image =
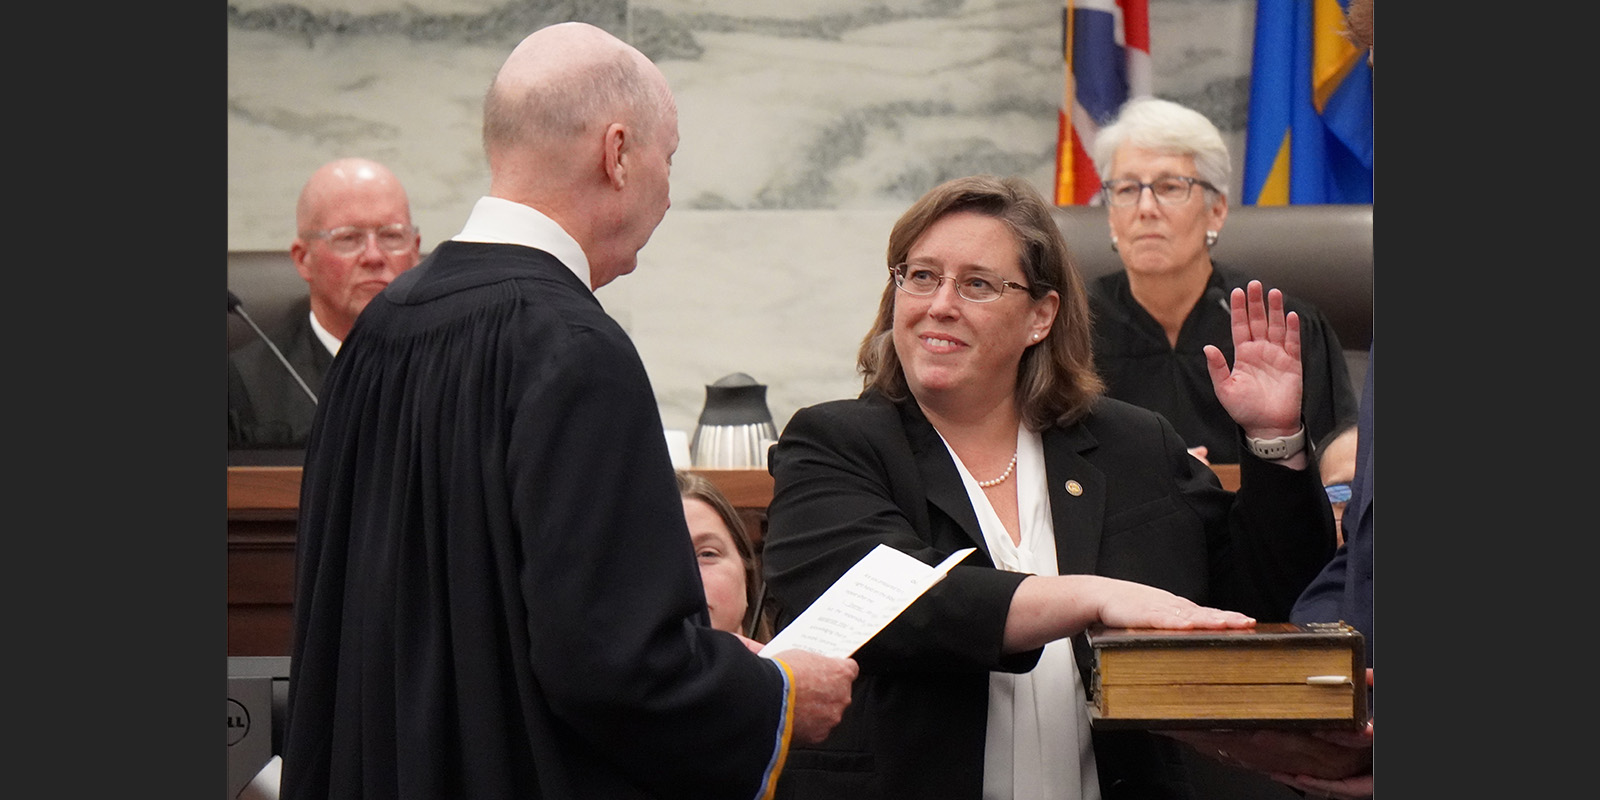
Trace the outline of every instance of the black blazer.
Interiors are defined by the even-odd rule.
[[[1002,636],[1012,594],[1025,575],[995,569],[959,474],[940,437],[913,401],[894,403],[870,390],[861,397],[804,408],[793,416],[769,459],[775,485],[764,549],[764,571],[781,629],[877,543],[885,543],[931,564],[963,546],[980,548],[855,654],[863,672],[844,720],[820,747],[793,749],[778,788],[778,798],[858,797],[975,800],[980,797],[989,671],[1025,672],[1036,663],[1041,651],[1003,655]],[[1241,467],[1242,490],[1236,495],[1223,489],[1212,470],[1186,453],[1184,443],[1164,417],[1122,402],[1103,397],[1084,422],[1045,430],[1043,440],[1060,573],[1098,574],[1155,585],[1204,604],[1242,611],[1262,621],[1285,620],[1298,594],[1334,552],[1332,514],[1315,469],[1296,471],[1246,455]],[[1173,741],[1141,732],[1094,733],[1103,797],[1190,797]],[[1088,679],[1087,651],[1076,641],[1080,671]]]

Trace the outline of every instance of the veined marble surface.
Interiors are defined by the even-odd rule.
[[[1062,77],[1060,0],[597,0],[506,2],[495,0],[234,0],[228,4],[228,233],[230,250],[286,249],[293,236],[293,207],[304,179],[322,162],[354,154],[388,163],[407,187],[426,250],[455,234],[488,181],[479,139],[482,95],[495,71],[523,35],[566,18],[592,22],[632,42],[661,66],[679,102],[681,143],[673,169],[673,208],[641,255],[639,270],[599,290],[601,302],[630,330],[649,369],[667,427],[692,431],[709,383],[731,372],[744,371],[769,385],[768,401],[780,430],[797,407],[859,392],[854,356],[886,277],[883,258],[889,227],[914,198],[944,179],[979,172],[1022,175],[1050,195]],[[1255,0],[1150,0],[1154,94],[1193,106],[1216,121],[1233,150],[1238,193]]]

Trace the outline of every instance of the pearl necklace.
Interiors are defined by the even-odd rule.
[[[986,481],[977,481],[978,485],[984,489],[992,488],[1006,481],[1011,475],[1017,463],[1017,453],[1015,450],[1008,466],[1003,474],[997,478]]]

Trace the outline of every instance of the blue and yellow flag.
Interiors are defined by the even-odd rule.
[[[1257,0],[1243,187],[1243,203],[1257,205],[1371,203],[1373,198],[1373,127],[1372,72],[1365,52],[1344,38],[1346,0]]]

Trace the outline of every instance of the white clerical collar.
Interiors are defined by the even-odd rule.
[[[573,272],[587,287],[591,287],[589,262],[580,244],[556,222],[542,213],[526,205],[498,197],[484,196],[478,200],[461,232],[454,237],[452,241],[512,244],[536,248],[552,254]]]
[[[337,355],[341,341],[322,326],[316,316],[314,311],[309,312],[311,326],[315,335],[327,349],[331,355]]]

